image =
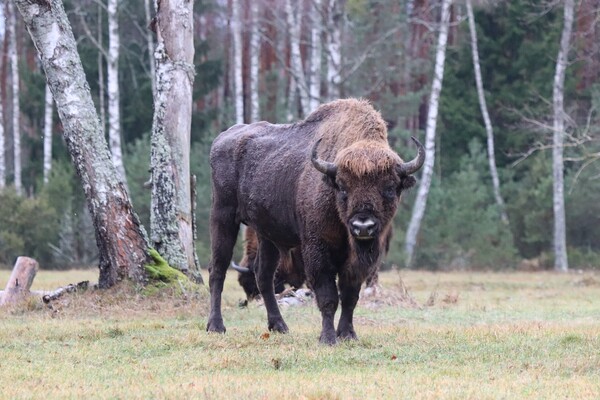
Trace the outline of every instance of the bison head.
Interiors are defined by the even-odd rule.
[[[372,241],[378,238],[387,229],[396,211],[402,191],[413,186],[416,181],[412,175],[422,167],[425,157],[425,151],[420,142],[412,137],[418,149],[418,154],[414,159],[408,162],[403,162],[397,154],[391,150],[387,143],[371,140],[364,140],[356,142],[338,153],[334,162],[328,162],[318,158],[317,151],[320,140],[314,145],[312,152],[312,164],[319,171],[324,174],[324,181],[333,188],[336,194],[336,204],[340,218],[345,224],[350,235],[357,241]]]

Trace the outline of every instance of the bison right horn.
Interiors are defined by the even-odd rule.
[[[249,273],[251,272],[249,268],[239,266],[234,262],[232,260],[231,264],[231,268],[238,272],[243,273]]]
[[[412,174],[416,172],[423,166],[425,159],[425,150],[423,146],[416,138],[411,136],[411,138],[416,145],[418,150],[417,156],[412,160],[408,162],[401,164],[397,166],[397,171],[400,176],[407,176]]]
[[[314,167],[320,172],[334,179],[335,179],[337,172],[337,167],[335,163],[329,162],[322,160],[317,157],[317,150],[320,143],[322,139],[319,139],[313,147],[312,152],[311,160]]]

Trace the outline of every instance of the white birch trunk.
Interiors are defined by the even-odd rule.
[[[6,157],[5,159],[6,146],[4,126],[4,116],[3,103],[1,99],[3,99],[2,92],[2,85],[0,85],[0,185],[0,190],[6,186]],[[5,24],[0,24],[2,29],[0,31],[0,35],[5,41]],[[3,7],[0,7],[0,18],[5,19],[4,11]],[[3,65],[3,57],[0,57],[0,71]]]
[[[341,67],[341,27],[343,20],[343,12],[339,9],[342,7],[339,0],[328,0],[328,9],[327,13],[328,17],[327,34],[327,91],[329,100],[333,100],[340,97]]]
[[[44,131],[43,152],[44,156],[43,163],[43,181],[45,185],[48,181],[52,166],[52,139],[53,105],[53,99],[49,84],[46,84],[45,93]]]
[[[312,0],[310,3],[310,10],[312,24],[311,29],[311,49],[309,67],[310,72],[309,95],[309,111],[315,110],[320,105],[321,77],[321,60],[322,46],[321,37],[323,26],[321,11],[321,0]]]
[[[573,24],[574,0],[565,0],[564,7],[564,23],[556,65],[553,87],[553,198],[554,224],[554,242],[555,270],[563,272],[568,271],[568,261],[566,239],[566,225],[564,195],[563,154],[563,146],[565,131],[564,88],[565,75],[568,61],[568,54],[570,46],[570,38]]]
[[[154,41],[153,36],[151,30],[147,28],[146,31],[146,39],[148,50],[149,61],[150,69],[150,75],[153,98],[155,97],[156,93],[156,74],[155,70],[154,49]],[[149,27],[151,23],[150,0],[144,0],[144,7],[146,22],[146,27]]]
[[[429,191],[432,179],[435,156],[435,141],[439,99],[441,92],[444,72],[446,48],[448,35],[450,14],[450,6],[453,0],[443,0],[441,16],[440,29],[438,37],[434,70],[434,75],[432,85],[427,118],[426,127],[425,147],[427,156],[424,163],[423,172],[417,195],[415,201],[405,241],[406,263],[408,267],[412,266],[415,246],[417,241],[417,237],[425,210]]]
[[[42,2],[33,2],[29,0],[15,0],[39,55],[64,129],[63,135],[75,169],[81,180],[88,207],[93,220],[100,259],[99,287],[111,287],[121,279],[128,278],[140,284],[145,281],[144,265],[151,260],[146,252],[148,245],[143,228],[133,210],[127,193],[111,161],[106,141],[100,128],[98,118],[77,49],[75,40],[61,0],[46,0]]]
[[[118,68],[120,47],[120,42],[118,18],[118,0],[108,0],[107,10],[108,20],[108,36],[109,44],[107,66],[107,83],[108,105],[108,123],[109,143],[113,161],[120,177],[125,185],[127,184],[124,166],[121,141],[119,74]]]
[[[157,44],[154,56],[156,63],[156,92],[152,133],[151,154],[152,193],[151,206],[151,236],[153,245],[171,266],[187,273],[196,273],[197,269],[194,245],[193,216],[190,169],[190,136],[192,109],[192,93],[194,77],[193,2],[186,0],[174,0],[161,3],[156,15],[156,24]]]
[[[251,2],[252,26],[250,49],[250,90],[251,118],[251,122],[255,122],[260,120],[259,84],[259,66],[261,46],[261,34],[260,27],[261,27],[259,2],[255,0]]]
[[[8,9],[9,15],[8,24],[9,36],[8,57],[10,61],[11,69],[12,93],[12,113],[13,136],[14,185],[15,189],[18,194],[22,194],[21,162],[20,127],[20,109],[19,98],[20,94],[18,66],[18,58],[16,32],[16,11],[13,2],[8,2]]]
[[[467,11],[471,42],[473,63],[475,75],[476,85],[481,112],[483,118],[487,136],[487,145],[489,166],[492,179],[494,196],[500,212],[501,219],[506,225],[509,222],[504,201],[500,189],[500,183],[495,159],[494,138],[493,129],[489,115],[484,92],[478,50],[478,43],[472,4],[471,0],[466,0]]]
[[[242,34],[241,7],[240,0],[232,0],[232,18],[231,23],[233,43],[233,62],[234,90],[235,118],[236,124],[244,124],[244,105],[243,82],[243,77],[242,73],[243,69]]]
[[[98,52],[97,60],[98,70],[98,88],[99,106],[100,120],[102,131],[105,132],[106,126],[106,117],[105,94],[104,67],[103,31],[102,27],[103,13],[103,6],[99,1],[98,6],[98,26],[97,30]]]
[[[307,114],[310,108],[309,99],[309,95],[301,57],[300,44],[300,24],[299,11],[297,14],[293,9],[291,0],[287,0],[285,1],[287,20],[290,38],[290,61],[291,73],[295,82],[295,87],[299,95],[301,110],[302,108],[302,116]]]

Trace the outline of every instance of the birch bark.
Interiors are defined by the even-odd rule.
[[[290,65],[291,73],[295,83],[295,88],[298,92],[302,111],[302,116],[307,114],[310,110],[308,87],[307,89],[306,79],[302,63],[300,47],[300,19],[298,13],[294,11],[291,0],[285,0],[286,11],[290,40]]]
[[[193,237],[193,218],[190,167],[190,137],[192,106],[192,92],[194,77],[193,2],[189,0],[163,0],[159,4],[155,19],[156,23],[157,45],[154,55],[156,64],[156,94],[155,98],[151,150],[152,197],[151,202],[151,237],[154,246],[170,265],[186,273],[197,273],[197,268]]]
[[[148,53],[150,69],[150,75],[153,97],[155,97],[156,93],[156,77],[154,57],[154,41],[151,30],[147,28],[146,33],[146,40],[148,49]],[[146,21],[146,27],[150,26],[152,20],[151,16],[150,7],[150,0],[144,0],[144,9]]]
[[[243,66],[242,37],[242,32],[241,9],[240,0],[232,0],[232,16],[231,23],[233,43],[233,71],[234,79],[235,113],[235,118],[236,124],[244,124],[244,105],[243,82],[243,74],[242,76]]]
[[[120,46],[120,42],[118,18],[118,0],[108,0],[107,8],[108,22],[108,35],[109,43],[107,65],[107,83],[108,105],[108,122],[109,140],[112,157],[113,162],[126,187],[127,183],[123,160],[121,139],[120,116],[119,70],[118,69]]]
[[[0,186],[0,190],[6,186],[6,160],[5,156],[6,148],[5,136],[4,125],[4,116],[3,103],[1,100],[3,98],[2,93],[2,85],[0,85]],[[5,24],[1,24],[0,37],[5,38]],[[3,18],[5,17],[2,7],[0,7],[0,17]],[[4,58],[0,56],[0,71],[2,68],[2,63]]]
[[[103,136],[82,65],[77,52],[76,43],[61,0],[15,0],[39,55],[63,125],[63,135],[75,169],[81,180],[88,207],[94,223],[96,242],[99,248],[100,266],[99,287],[110,287],[125,277],[142,284],[145,280],[144,264],[151,260],[146,252],[148,245],[143,228],[132,208],[129,197],[112,164],[106,141]]]
[[[43,181],[45,185],[48,181],[52,165],[52,134],[53,100],[52,93],[48,84],[46,84],[45,91],[45,101],[44,124],[44,131],[43,152],[44,156],[43,163]]]
[[[424,163],[423,172],[417,195],[415,201],[408,229],[406,235],[405,243],[406,263],[408,267],[412,266],[415,246],[417,241],[417,237],[426,207],[427,200],[432,178],[435,156],[435,141],[439,99],[442,88],[445,60],[446,48],[448,36],[451,0],[443,0],[442,5],[440,28],[438,36],[434,72],[428,111],[426,126],[426,130],[425,147],[427,156]]]
[[[323,20],[321,14],[321,0],[312,0],[310,3],[310,12],[312,25],[311,28],[311,49],[310,60],[309,105],[309,109],[306,113],[316,109],[320,103],[321,79],[321,59],[322,47],[321,36],[323,29]]]
[[[487,135],[487,144],[489,168],[492,179],[494,196],[499,209],[502,222],[508,224],[509,222],[504,201],[500,189],[500,183],[495,159],[494,136],[493,129],[489,115],[484,92],[478,50],[478,43],[472,4],[472,0],[466,0],[469,27],[471,43],[473,64],[475,75],[476,85],[480,107]]]
[[[251,122],[255,122],[260,120],[260,104],[258,90],[259,78],[260,44],[261,40],[260,37],[261,33],[260,28],[260,9],[258,0],[251,1],[252,27],[250,49],[250,93],[251,97],[250,101],[251,107]]]
[[[327,17],[328,15],[327,32],[327,86],[327,91],[329,100],[333,100],[340,97],[341,67],[341,29],[344,18],[344,14],[339,0],[327,0],[328,4]]]
[[[566,223],[564,198],[563,147],[565,131],[564,88],[565,75],[568,61],[568,54],[570,46],[570,39],[574,16],[574,0],[564,0],[564,22],[557,59],[553,87],[553,200],[554,222],[554,242],[555,270],[563,272],[568,271],[568,260],[566,240]]]
[[[10,61],[11,69],[12,95],[12,116],[13,138],[14,184],[15,189],[18,194],[22,194],[21,162],[20,127],[20,106],[19,102],[20,92],[18,66],[18,58],[16,32],[16,12],[13,2],[8,2],[8,9],[9,16],[8,20],[9,40],[8,53],[8,57]]]

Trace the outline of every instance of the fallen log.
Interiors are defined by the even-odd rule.
[[[88,289],[89,281],[83,281],[76,284],[70,284],[68,285],[42,295],[42,301],[47,304],[49,302],[57,299],[66,293],[71,293]]]
[[[17,258],[16,262],[6,286],[0,297],[0,306],[8,304],[13,304],[18,302],[30,295],[30,288],[37,272],[39,268],[39,265],[37,261],[31,258],[22,256]]]

